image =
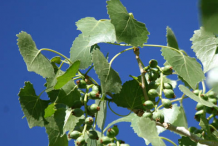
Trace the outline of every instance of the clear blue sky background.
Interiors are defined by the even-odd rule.
[[[0,3],[0,41],[1,59],[0,64],[1,68],[0,85],[1,83],[0,120],[1,129],[0,136],[0,146],[37,146],[41,145],[44,146],[48,145],[48,140],[44,128],[36,127],[29,129],[26,119],[22,119],[23,115],[17,96],[20,88],[24,86],[24,81],[31,81],[38,95],[44,89],[44,79],[32,72],[28,72],[25,64],[18,50],[16,43],[16,36],[21,30],[31,34],[38,48],[48,48],[56,50],[68,56],[73,40],[77,37],[80,32],[76,30],[75,22],[84,17],[94,17],[97,19],[108,19],[105,0],[95,0],[91,1],[87,0],[66,0],[62,1],[52,0],[2,0]],[[148,44],[155,44],[166,45],[166,27],[168,26],[172,28],[177,38],[180,48],[185,50],[190,56],[194,57],[195,55],[191,49],[191,43],[189,39],[192,37],[194,30],[199,29],[199,24],[198,5],[196,0],[185,0],[181,1],[169,0],[160,1],[156,0],[122,0],[122,3],[126,6],[128,11],[133,13],[135,18],[140,21],[145,23],[150,33]],[[113,67],[120,75],[123,82],[130,80],[129,75],[139,75],[139,70],[133,52],[130,51],[123,54],[115,60]],[[138,137],[131,128],[129,123],[118,124],[120,130],[119,139],[122,139],[132,146],[144,146],[144,140]],[[160,53],[160,48],[150,48],[148,47],[141,50],[141,57],[145,65],[147,64],[150,59],[157,59],[162,66],[164,62],[163,58]],[[190,127],[197,124],[194,119],[194,109],[196,104],[193,100],[185,99],[185,109]],[[113,55],[126,48],[117,46],[102,44],[100,46],[103,53],[109,52],[109,60]],[[160,135],[163,135],[177,143],[179,136],[170,132],[166,132]],[[106,125],[119,117],[108,111],[109,114],[106,123]],[[55,54],[48,52],[43,52],[48,58],[52,58]],[[128,111],[119,109],[119,113],[125,115]],[[175,90],[178,97],[182,94],[178,90]],[[93,70],[90,75],[95,75]],[[116,110],[116,105],[111,106]],[[41,98],[46,98],[46,94]],[[74,145],[71,141],[70,145]],[[172,144],[166,143],[169,146]]]

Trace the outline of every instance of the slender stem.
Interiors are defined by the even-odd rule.
[[[84,100],[85,112],[85,118],[87,118],[87,91],[85,94]]]
[[[216,131],[218,130],[212,125],[208,125]]]
[[[165,137],[160,137],[160,138],[165,140],[171,143],[175,146],[177,146],[174,142],[169,139]]]
[[[96,128],[97,120],[98,116],[98,112],[97,111],[95,118],[94,128]],[[102,101],[100,100],[99,104],[98,105],[99,107]]]
[[[182,98],[180,101],[180,106],[184,107],[183,106],[183,100],[186,98],[184,93],[181,98]]]
[[[132,47],[130,48],[128,48],[122,51],[117,54],[111,59],[109,65],[110,63],[110,67],[112,63],[118,56],[127,51],[130,50],[135,49]]]
[[[207,119],[208,121],[215,116],[213,115],[215,114],[211,114]]]
[[[141,85],[143,92],[145,100],[145,101],[149,100],[146,89],[146,85],[145,81],[146,83],[144,68],[143,70],[143,65],[141,64],[143,64],[139,56],[139,48],[134,48],[134,52],[136,56],[136,59],[138,63],[139,68],[141,75],[141,79],[142,85]]]
[[[85,132],[87,128],[87,124],[85,124],[82,132],[83,137],[85,134]]]
[[[166,48],[176,51],[180,53],[181,53],[181,51],[172,47],[168,46],[159,45],[149,44],[143,44],[143,46],[151,47],[155,47]]]
[[[61,56],[66,59],[66,60],[72,64],[74,64],[70,61],[72,60],[70,60],[64,55],[54,50],[45,48],[43,48],[39,50],[41,51],[45,50],[43,51],[49,51],[57,54]]]
[[[63,65],[65,62],[63,60],[58,69],[60,70]]]
[[[84,75],[84,76],[88,74],[89,72],[94,66],[92,65],[86,72]]]
[[[132,111],[131,111],[126,115],[121,115],[115,112],[111,107],[109,103],[111,102],[109,100],[108,102],[108,106],[111,111],[118,116],[123,117],[125,117],[131,114]]]
[[[39,99],[40,97],[47,89],[44,89],[38,96]]]
[[[200,82],[202,83],[202,87],[203,89],[202,93],[205,94],[206,89],[204,81]]]
[[[126,44],[121,44],[115,43],[107,42],[107,44],[110,44],[122,46],[130,46],[132,45]]]

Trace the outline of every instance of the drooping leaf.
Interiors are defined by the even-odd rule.
[[[76,89],[78,88],[73,88],[75,89],[71,90],[71,93],[70,91],[68,95],[65,91],[66,90],[61,89],[58,95],[58,97],[56,101],[56,103],[61,103],[67,105],[68,107],[72,107],[74,103],[74,101],[79,100],[80,100],[81,93],[80,95],[80,92]]]
[[[34,89],[32,84],[29,82],[25,82],[25,84],[24,88],[21,88],[19,94],[17,95],[21,98],[19,98],[20,104],[25,116],[27,119],[29,127],[31,128],[35,126],[38,126],[43,127],[47,122],[44,118],[44,116],[45,112],[44,112],[48,105],[49,101],[43,100],[41,100],[39,96],[37,96]]]
[[[45,113],[44,118],[50,117],[54,114],[56,110],[55,111],[55,106],[53,102],[52,104],[51,104],[45,109]]]
[[[110,92],[115,93],[119,93],[122,87],[121,79],[120,78],[117,72],[112,69],[109,64],[107,60],[103,54],[102,54],[100,50],[96,49],[98,50],[94,50],[93,53],[92,59],[96,73],[98,76],[101,82],[102,93]]]
[[[114,43],[116,40],[115,29],[113,25],[114,24],[111,24],[110,20],[97,20],[93,17],[86,17],[76,22],[77,28],[79,30],[83,32],[81,33],[85,36],[89,36],[90,39],[89,46],[93,46],[91,45],[96,44],[102,42],[109,42]]]
[[[175,37],[174,33],[171,28],[167,26],[166,30],[167,32],[166,36],[167,38],[167,45],[176,49],[179,49],[176,37]]]
[[[200,97],[197,96],[186,87],[182,85],[179,85],[179,89],[186,95],[197,102],[198,102],[204,105],[209,107],[213,107],[218,108],[218,106],[210,102],[205,100]]]
[[[217,10],[218,5],[218,1],[214,0],[201,0],[200,3],[201,19],[202,23],[206,30],[211,32],[214,33],[218,34],[218,25],[217,27],[218,21],[218,8]]]
[[[77,61],[75,62],[68,68],[64,74],[58,77],[57,78],[57,82],[55,86],[54,85],[54,89],[60,89],[62,87],[75,76],[78,71],[80,65],[80,61]]]
[[[91,50],[97,49],[98,48],[99,50],[99,46],[94,44],[94,43],[91,42],[91,38],[88,36],[86,36],[82,34],[80,34],[74,41],[72,46],[70,50],[71,50],[70,53],[70,60],[73,62],[77,60],[81,61],[80,62],[80,67],[78,68],[83,69],[85,69],[92,64],[91,58],[92,60],[91,54]]]
[[[179,144],[179,146],[197,146],[197,143],[193,142],[189,137],[182,136],[182,138],[178,140]]]
[[[97,120],[97,124],[100,129],[103,130],[106,118],[107,110],[107,104],[106,100],[102,101],[98,100],[95,100],[95,104],[96,104],[100,107],[100,111],[97,112],[98,115],[97,118],[98,116]]]
[[[50,123],[45,126],[46,128],[46,133],[48,134],[49,142],[49,146],[68,146],[68,140],[66,134],[63,136],[61,136],[61,134],[59,130],[59,128],[53,116],[48,118],[45,120],[49,120],[47,121]]]
[[[192,47],[191,47],[196,54],[197,58],[202,62],[204,68],[204,72],[206,72],[215,67],[218,67],[218,54],[217,50],[218,46],[218,39],[213,33],[205,31],[206,30],[202,27],[198,30],[194,31],[194,35],[193,36],[190,40],[192,41]]]
[[[179,76],[180,76],[194,89],[197,83],[205,79],[204,74],[201,69],[201,65],[197,62],[195,58],[192,58],[188,56],[186,56],[180,52],[166,48],[162,48],[161,51],[162,51],[162,55],[167,62],[169,63]]]
[[[27,66],[27,70],[30,71],[32,71],[40,75],[45,78],[51,77],[54,76],[54,70],[50,62],[45,56],[41,54],[40,50],[38,50],[36,46],[34,41],[33,41],[31,36],[25,32],[21,31],[20,33],[16,35],[18,37],[17,42],[18,40],[17,44],[19,48],[19,50]]]
[[[58,108],[55,113],[54,116],[55,121],[58,127],[59,131],[62,137],[67,131],[68,131],[72,129],[74,129],[74,128],[79,121],[80,118],[76,117],[70,113],[72,113],[72,110],[71,109],[59,108]],[[81,119],[83,117],[82,115]]]
[[[120,1],[121,0],[110,0],[106,2],[108,3],[107,8],[109,16],[110,16],[111,22],[114,26],[115,28],[117,41],[118,43],[123,42],[124,42],[133,46],[139,46],[143,47],[143,43],[146,43],[148,38],[149,33],[144,23],[142,23],[133,18],[133,15],[128,13],[126,9]]]
[[[141,137],[142,137],[148,141],[154,146],[166,146],[162,139],[160,138],[158,133],[157,130],[155,121],[152,121],[151,119],[143,117],[142,116],[138,122],[139,132],[140,133],[136,133]],[[146,145],[148,145],[147,142]]]
[[[144,97],[143,92],[141,86],[139,86],[139,84],[136,80],[132,80],[124,83],[120,93],[114,95],[113,98],[113,102],[117,104],[117,106],[119,106],[127,108],[131,110],[136,109],[144,109],[144,108],[143,104],[145,100]]]

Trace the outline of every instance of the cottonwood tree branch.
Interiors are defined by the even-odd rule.
[[[156,122],[156,125],[160,126],[166,129],[174,132],[185,136],[190,138],[192,140],[197,143],[209,145],[207,146],[218,146],[218,142],[216,141],[209,140],[205,140],[201,138],[194,134],[190,133],[190,131],[184,127],[178,127],[173,125],[169,123],[164,123]]]
[[[139,48],[134,48],[134,52],[136,56],[136,59],[138,63],[141,75],[142,85],[141,85],[143,92],[145,100],[145,101],[149,100],[146,89],[145,78],[145,73],[143,67],[142,62],[139,56]]]

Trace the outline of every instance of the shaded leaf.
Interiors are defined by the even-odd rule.
[[[54,114],[56,110],[55,111],[55,106],[53,102],[52,104],[51,104],[45,109],[45,113],[44,118],[50,117]]]
[[[217,27],[218,21],[218,8],[217,10],[218,5],[218,1],[214,0],[201,0],[200,3],[201,19],[202,23],[206,30],[214,33],[218,34],[218,25]]]
[[[49,146],[68,146],[68,140],[66,134],[63,136],[61,136],[58,125],[57,124],[53,116],[46,119],[46,120],[50,121],[48,122],[50,123],[45,126],[46,128],[46,133],[48,134],[49,142]]]
[[[45,78],[51,77],[54,76],[54,70],[50,62],[45,56],[41,54],[40,50],[38,50],[36,46],[34,41],[33,41],[31,36],[25,32],[21,31],[20,33],[16,35],[18,37],[17,42],[18,40],[17,44],[19,48],[19,50],[27,66],[27,70],[30,71],[32,71],[40,75]]]
[[[160,138],[158,133],[157,131],[156,124],[155,122],[150,120],[149,118],[141,117],[139,121],[138,120],[139,133],[136,133],[141,137],[142,137],[147,140],[154,146],[165,146],[165,144],[161,138]],[[149,144],[147,143],[146,143],[147,145]]]
[[[99,78],[101,83],[102,93],[110,92],[115,93],[119,93],[122,87],[122,83],[118,73],[111,68],[107,60],[103,54],[102,54],[100,50],[96,49],[98,50],[95,50],[94,49],[92,58],[93,62],[95,71]]]
[[[162,48],[161,51],[162,51],[162,55],[164,58],[172,67],[177,73],[180,76],[194,89],[197,83],[205,79],[204,74],[201,69],[201,65],[197,62],[195,58],[192,58],[181,53],[167,48]]]
[[[197,146],[197,143],[193,142],[189,137],[182,136],[182,138],[178,140],[179,144],[179,146]]]
[[[212,33],[205,31],[204,28],[201,27],[200,30],[198,30],[194,31],[194,35],[193,36],[190,40],[191,40],[193,45],[191,47],[196,54],[197,58],[202,62],[204,68],[204,72],[206,72],[215,67],[218,67],[218,54],[217,50],[218,44],[218,38]]]
[[[129,14],[126,9],[120,1],[121,0],[109,0],[111,1],[107,1],[107,8],[109,16],[110,16],[111,22],[114,26],[115,28],[117,41],[118,43],[123,42],[130,44],[133,46],[139,46],[143,47],[143,44],[147,42],[148,37],[149,33],[144,23],[142,23],[133,18],[132,14]]]
[[[200,97],[197,96],[186,87],[182,85],[179,85],[179,89],[186,95],[197,102],[198,102],[206,106],[211,107],[216,107],[217,109],[218,106],[210,102],[205,100]]]
[[[57,78],[57,82],[54,87],[54,89],[60,89],[62,87],[74,77],[78,71],[80,65],[80,61],[77,61],[75,62],[68,68],[64,74],[58,77]]]
[[[143,104],[145,100],[144,97],[143,92],[141,86],[139,86],[139,84],[136,80],[132,80],[124,83],[120,93],[114,95],[113,98],[113,102],[117,104],[117,106],[119,106],[127,108],[131,110],[136,109],[144,109],[144,108]]]
[[[100,111],[97,112],[98,116],[97,120],[97,124],[100,129],[103,130],[106,118],[107,110],[107,101],[106,100],[102,101],[98,100],[95,100],[95,104],[96,104],[100,107]]]
[[[179,50],[179,49],[176,37],[175,37],[174,33],[171,28],[167,26],[166,30],[167,32],[166,36],[167,38],[167,45],[174,48]]]
[[[53,90],[49,92],[47,92],[48,97],[49,97],[51,102],[55,102],[55,101],[57,98],[60,91],[61,90]]]
[[[43,100],[41,100],[39,96],[37,96],[34,89],[32,84],[29,82],[25,82],[25,84],[24,88],[21,88],[19,94],[17,95],[21,98],[19,98],[20,104],[25,116],[27,119],[29,127],[31,128],[35,126],[38,126],[43,127],[47,122],[44,118],[44,116],[45,112],[44,112],[48,105],[49,101]]]
[[[77,28],[79,30],[83,32],[81,33],[85,36],[88,36],[90,39],[90,41],[88,45],[91,46],[94,44],[96,44],[102,42],[110,42],[112,43],[116,41],[115,29],[113,25],[114,24],[111,24],[110,20],[97,20],[93,17],[86,17],[76,22]]]

